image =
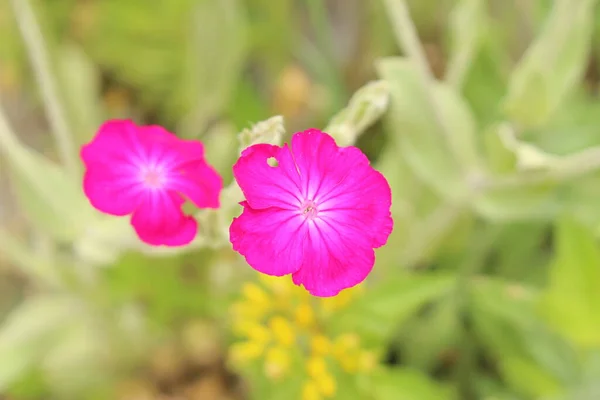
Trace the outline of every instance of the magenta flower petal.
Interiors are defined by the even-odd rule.
[[[278,207],[286,209],[297,209],[301,202],[300,189],[300,177],[288,146],[281,147],[264,144],[257,144],[245,149],[239,159],[233,167],[233,173],[250,206],[255,209],[262,209],[272,207]],[[277,162],[277,167],[270,166],[267,161],[271,158]]]
[[[302,267],[292,275],[294,283],[298,285],[302,284],[312,295],[323,297],[335,296],[343,289],[352,287],[364,281],[373,268],[375,257],[373,249],[359,237],[359,232],[351,233],[327,224],[315,224],[312,228],[307,229],[309,233],[305,245],[305,258]]]
[[[385,245],[393,227],[391,212],[391,191],[385,177],[371,167],[366,156],[356,147],[338,147],[330,135],[314,129],[294,134],[290,148],[256,144],[245,150],[234,167],[234,176],[246,197],[243,213],[230,226],[230,239],[234,249],[244,256],[251,267],[262,273],[279,276],[292,273],[294,283],[302,285],[314,296],[332,296],[363,281],[373,268],[375,258],[373,249]],[[266,161],[271,156],[279,162],[276,167],[269,166]]]
[[[138,207],[134,212],[131,219],[131,223],[142,240],[148,244],[158,246],[158,245],[177,246],[183,245],[192,241],[196,235],[197,231],[197,222],[190,216],[186,216],[182,213],[181,208],[184,200],[174,192],[164,191],[157,191],[154,193],[146,193],[143,197]]]
[[[304,245],[305,241],[302,233],[303,217],[299,214],[294,214],[285,209],[271,208],[255,210],[249,207],[247,202],[242,202],[244,209],[243,214],[234,220],[230,228],[230,235],[234,250],[238,251],[245,255],[248,262],[258,271],[269,275],[280,276],[296,272],[300,267],[303,260]]]
[[[319,215],[322,219],[344,226],[348,232],[355,230],[370,239],[373,249],[384,245],[392,230],[393,222],[390,215],[391,199],[391,189],[382,174],[372,168],[366,156],[356,147],[339,148],[331,137],[317,130],[312,129],[295,135],[292,139],[292,146],[296,161],[301,171],[311,171],[306,175],[309,181],[304,188],[306,197],[315,199],[314,201],[319,204]]]
[[[86,166],[93,164],[111,164],[116,160],[125,163],[137,158],[142,151],[139,139],[138,127],[132,121],[126,120],[111,120],[102,124],[92,141],[81,148],[81,157]]]
[[[148,244],[173,246],[184,245],[193,240],[197,231],[196,221],[191,217],[184,215],[181,210],[185,196],[200,208],[216,208],[219,204],[219,197],[222,186],[222,178],[205,162],[202,142],[181,140],[160,126],[137,126],[131,121],[113,120],[103,124],[91,142],[82,147],[81,157],[86,167],[83,185],[85,194],[94,207],[105,213],[117,216],[132,215],[131,221],[139,237]]]
[[[86,171],[84,177],[83,186],[84,192],[93,206],[100,211],[109,214],[117,216],[124,216],[132,213],[138,205],[140,192],[139,187],[129,174],[121,172],[129,166],[119,164],[115,165],[108,165],[92,164]]]
[[[219,197],[220,191],[223,186],[222,179],[214,169],[201,159],[195,161],[191,161],[181,165],[177,168],[177,172],[171,178],[168,187],[173,190],[183,194],[199,208],[219,208]]]

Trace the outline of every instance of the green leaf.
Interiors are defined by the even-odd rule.
[[[189,27],[190,40],[184,55],[185,68],[182,74],[179,87],[181,94],[171,110],[175,114],[179,109],[188,110],[191,105],[190,113],[186,115],[181,124],[179,130],[185,136],[189,136],[207,124],[210,120],[224,111],[233,95],[238,79],[241,74],[246,53],[246,18],[243,1],[237,0],[223,0],[218,2],[204,0],[195,3],[192,12],[191,27]]]
[[[457,303],[451,296],[435,304],[432,309],[425,314],[421,314],[417,316],[407,324],[407,328],[403,333],[401,343],[403,357],[408,364],[426,370],[431,370],[439,362],[440,358],[444,352],[451,349],[458,343],[460,334]]]
[[[12,173],[11,182],[23,211],[33,226],[61,241],[70,241],[82,234],[96,215],[94,211],[85,198],[80,182],[73,181],[63,169],[46,158],[22,145],[14,138],[10,137],[7,141],[0,137]]]
[[[428,400],[451,399],[455,398],[452,392],[443,386],[433,380],[418,370],[406,368],[390,369],[381,368],[376,372],[372,378],[372,395],[374,400]]]
[[[590,230],[572,218],[565,216],[556,222],[555,231],[556,254],[551,264],[549,287],[543,298],[541,305],[547,319],[556,329],[582,348],[600,347],[600,316],[597,312],[600,308],[600,292],[598,288],[600,281],[600,250],[596,239]]]
[[[114,267],[106,270],[106,277],[110,287],[110,293],[109,300],[114,304],[121,304],[131,302],[142,297],[145,301],[146,314],[155,321],[161,324],[171,324],[186,315],[206,315],[208,307],[207,302],[213,290],[207,280],[207,263],[201,263],[187,264],[183,255],[171,257],[153,257],[134,252],[125,253]],[[195,256],[209,262],[207,253],[199,253]]]
[[[0,4],[0,15],[7,16],[0,24],[0,35],[3,39],[3,43],[0,47],[0,58],[2,61],[2,74],[4,79],[8,78],[8,81],[3,82],[3,87],[15,88],[19,86],[27,75],[27,66],[26,53],[19,31],[16,19],[12,17],[13,11],[9,2],[5,1]]]
[[[520,333],[528,329],[534,316],[533,303],[536,293],[529,287],[522,285],[506,283],[499,280],[486,280],[472,281],[471,286],[470,306],[476,329],[481,330],[480,334],[491,349],[500,354],[512,354],[521,350],[520,343]]]
[[[499,106],[506,92],[507,77],[505,71],[505,66],[513,61],[506,37],[506,33],[502,26],[498,26],[496,29],[488,28],[487,33],[482,40],[481,47],[477,55],[473,60],[468,75],[465,80],[463,92],[481,126],[485,126],[499,119]]]
[[[485,30],[487,17],[485,5],[487,4],[482,0],[461,0],[456,4],[451,12],[450,17],[449,28],[451,40],[450,52],[447,71],[445,80],[458,89],[461,87],[481,44],[482,36]]]
[[[354,302],[352,307],[334,316],[330,322],[329,327],[336,332],[355,332],[360,335],[366,340],[378,343],[389,337],[395,328],[409,318],[424,305],[438,298],[443,297],[452,286],[454,281],[452,276],[431,274],[423,275],[405,273],[398,277],[392,278],[369,289],[369,291]]]
[[[527,185],[513,185],[493,187],[495,178],[510,176],[516,179],[527,179],[531,175],[549,170],[557,165],[558,156],[551,155],[532,145],[518,140],[515,136],[513,127],[506,123],[492,125],[486,132],[484,138],[489,169],[494,173],[487,178],[491,181],[492,188],[488,189],[473,201],[473,205],[476,211],[485,218],[495,221],[542,220],[550,219],[558,213],[562,206],[557,196],[557,184],[551,181]]]
[[[541,34],[529,48],[514,71],[509,84],[509,89],[504,105],[506,113],[513,121],[526,128],[538,127],[546,123],[579,81],[586,67],[592,36],[595,0],[556,0]]]
[[[104,337],[107,332],[85,319],[72,321],[65,327],[65,331],[58,342],[45,356],[41,363],[41,367],[53,392],[63,398],[79,397],[91,388],[109,384],[110,368],[109,360],[113,357],[118,357],[110,347],[110,338]],[[120,352],[118,356],[124,356]]]
[[[515,152],[507,148],[500,132],[503,128],[504,124],[493,124],[485,129],[483,136],[483,140],[487,164],[492,173],[500,175],[514,172],[516,169],[517,158]]]
[[[562,206],[556,196],[556,185],[552,183],[525,186],[488,189],[485,194],[478,197],[473,203],[475,210],[483,217],[495,222],[532,221],[550,220],[561,210]]]
[[[495,124],[486,131],[486,149],[490,159],[490,165],[493,171],[500,173],[520,171],[532,171],[549,169],[560,160],[560,156],[546,152],[534,144],[526,142],[517,138],[515,128],[509,123],[503,123]]]
[[[296,11],[293,0],[284,0],[273,2],[270,0],[247,0],[246,2],[248,9],[250,27],[249,32],[253,46],[252,50],[259,63],[265,67],[267,76],[273,76],[281,71],[281,70],[289,61],[290,50],[294,45],[295,31],[295,26],[289,23],[294,16]]]
[[[537,399],[547,396],[553,395],[560,391],[560,387],[554,379],[550,375],[529,359],[508,355],[500,361],[499,367],[504,378],[507,384],[520,393],[528,397]]]
[[[510,124],[500,124],[498,127],[497,133],[503,146],[515,155],[517,170],[529,170],[546,169],[558,160],[558,156],[547,153],[535,146],[517,139],[515,132]]]
[[[124,3],[119,0],[109,0],[95,3],[94,18],[83,41],[92,58],[101,66],[113,72],[118,79],[127,83],[140,91],[142,103],[147,107],[162,107],[173,120],[185,117],[178,129],[184,136],[192,137],[203,131],[210,119],[217,117],[228,103],[235,84],[240,74],[245,50],[246,35],[244,10],[242,2],[237,0],[214,1],[208,0],[156,1],[150,8],[145,0],[134,0]]]
[[[491,377],[484,373],[488,371],[483,371],[479,373],[473,378],[477,393],[482,399],[505,400],[522,400],[522,397],[518,396],[508,388],[506,384],[495,377]]]
[[[237,159],[237,131],[231,122],[220,122],[210,128],[202,138],[205,148],[205,156],[208,163],[215,168],[222,178],[224,182],[230,182],[232,179],[232,166]]]
[[[524,389],[525,380],[521,380],[521,375],[513,372],[520,367],[536,378],[540,386],[529,385],[527,389],[529,394],[536,392],[538,396],[555,393],[561,383],[565,385],[577,383],[581,376],[581,367],[577,356],[572,347],[548,328],[537,314],[535,307],[537,295],[532,289],[522,285],[487,280],[478,282],[473,287],[471,306],[475,330],[488,350],[497,357],[501,363],[504,376],[510,380],[516,380],[515,387],[520,390]]]
[[[263,143],[276,145],[280,145],[285,133],[284,118],[281,116],[275,116],[266,120],[256,123],[249,129],[245,129],[239,133],[240,152],[246,148],[254,144]]]
[[[39,368],[34,368],[24,374],[17,380],[12,383],[10,388],[6,394],[22,400],[34,400],[43,397],[48,391],[47,385],[42,372]]]
[[[123,252],[129,249],[137,249],[141,250],[145,249],[145,244],[140,241],[133,229],[128,218],[119,218],[112,216],[103,216],[98,218],[87,230],[74,241],[73,246],[74,251],[80,259],[85,261],[88,265],[95,266],[100,266],[109,265],[117,261]],[[166,249],[154,248],[157,252],[161,250],[166,251]],[[174,248],[170,250],[180,249],[181,250],[186,248]]]
[[[380,118],[383,113],[387,110],[389,95],[386,83],[382,81],[377,81],[369,83],[358,90],[352,97],[347,107],[334,116],[326,128],[325,131],[335,138],[337,142],[340,146],[346,146],[354,144],[358,138],[363,132]]]
[[[569,387],[564,395],[554,397],[546,400],[593,400],[597,399],[600,392],[600,353],[597,349],[592,351],[586,352],[585,357],[584,371],[585,375],[581,383],[577,385]]]
[[[0,261],[7,261],[23,272],[29,278],[52,287],[60,287],[62,282],[60,272],[56,264],[47,257],[37,254],[17,237],[13,234],[1,228],[0,229]]]
[[[102,120],[102,115],[99,101],[101,86],[100,74],[96,66],[87,56],[82,48],[75,44],[65,44],[58,49],[56,58],[58,62],[58,76],[60,80],[63,97],[74,133],[74,139],[78,147],[89,141],[93,136]]]
[[[4,392],[14,381],[18,379],[39,361],[52,347],[64,328],[64,324],[76,316],[78,311],[77,306],[70,298],[45,296],[31,298],[12,311],[0,328],[0,392]]]
[[[305,358],[296,351],[292,350],[287,353],[291,356],[290,372],[279,379],[275,380],[266,376],[264,368],[264,356],[252,361],[241,372],[247,377],[250,386],[249,395],[249,399],[254,400],[287,400],[296,398],[300,398],[302,391],[303,385],[307,377],[305,371]]]
[[[506,225],[502,228],[499,235],[494,240],[494,252],[496,261],[492,267],[496,272],[499,278],[515,281],[519,281],[525,284],[541,284],[545,282],[546,272],[543,268],[523,268],[524,265],[530,266],[533,265],[544,266],[547,262],[548,255],[544,253],[540,252],[540,247],[543,246],[547,239],[547,231],[548,225],[543,222],[534,223],[532,222],[524,222]]]
[[[595,147],[600,145],[600,137],[597,130],[598,124],[600,120],[600,103],[596,102],[593,94],[589,94],[583,86],[579,95],[560,107],[555,116],[547,125],[540,129],[532,131],[531,134],[524,133],[523,137],[529,139],[539,147],[545,151],[558,155],[566,155],[576,153],[591,147]]]
[[[476,127],[472,113],[465,101],[454,91],[443,83],[437,83],[429,95],[437,99],[436,104],[440,105],[440,113],[449,129],[449,137],[445,137],[434,122],[436,117],[428,112],[428,95],[420,85],[420,80],[413,65],[406,59],[399,57],[382,59],[378,65],[378,73],[389,85],[391,100],[389,115],[393,126],[392,138],[401,155],[408,163],[416,175],[440,194],[451,197],[461,196],[465,190],[461,168],[466,168],[468,173],[480,169],[481,163],[477,148],[475,135]],[[450,148],[458,149],[459,154],[454,155],[450,152]]]
[[[399,264],[398,253],[398,248],[404,248],[414,234],[414,230],[422,224],[421,219],[422,215],[438,206],[437,196],[416,177],[404,159],[398,157],[396,149],[392,146],[385,146],[374,167],[383,174],[389,182],[392,193],[392,213],[394,220],[394,229],[388,240],[388,244],[377,250],[377,266],[373,271],[373,276],[391,273],[395,274]]]

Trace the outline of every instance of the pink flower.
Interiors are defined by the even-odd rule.
[[[316,129],[293,134],[290,148],[286,145],[282,147],[264,144],[253,145],[245,150],[233,168],[234,176],[245,196],[243,213],[230,226],[230,239],[234,249],[244,256],[251,267],[264,274],[276,276],[291,274],[295,285],[302,284],[312,295],[324,297],[334,296],[342,290],[360,284],[371,271],[375,260],[374,249],[385,244],[393,226],[390,210],[391,202],[391,190],[385,178],[370,166],[367,158],[357,147],[338,147],[332,137]],[[276,160],[277,166],[268,163],[269,158]]]
[[[201,142],[182,140],[160,126],[137,126],[130,120],[112,120],[103,124],[91,142],[82,147],[81,156],[86,168],[83,184],[85,194],[96,209],[107,214],[118,216],[131,215],[131,223],[141,240],[151,245],[179,246],[187,244],[193,240],[197,232],[197,222],[193,217],[184,215],[181,209],[186,197],[199,208],[217,208],[219,204],[219,195],[222,188],[222,179],[212,167],[207,164],[204,158],[204,149]]]

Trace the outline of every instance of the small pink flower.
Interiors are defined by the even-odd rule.
[[[338,147],[332,137],[316,129],[293,134],[290,148],[286,145],[282,147],[264,144],[253,145],[245,150],[233,168],[234,176],[245,196],[243,213],[230,226],[230,239],[234,249],[245,257],[250,266],[262,273],[275,276],[291,275],[296,286],[302,284],[312,295],[324,297],[334,296],[342,290],[360,284],[371,271],[375,260],[373,249],[385,245],[393,226],[390,210],[391,202],[391,190],[385,178],[370,166],[367,158],[357,147]],[[276,167],[268,163],[269,158],[277,161]]]
[[[83,146],[80,155],[86,166],[83,184],[85,193],[92,205],[101,212],[117,216],[131,215],[131,222],[141,240],[151,245],[179,246],[187,244],[193,240],[197,232],[197,222],[193,217],[184,215],[181,208],[187,196],[199,208],[217,208],[219,204],[219,195],[222,188],[222,179],[214,169],[205,162],[202,142],[181,140],[160,126],[137,126],[130,120],[113,120],[104,123],[91,142]]]

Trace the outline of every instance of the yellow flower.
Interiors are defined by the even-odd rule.
[[[235,364],[239,365],[244,364],[260,357],[265,347],[259,343],[253,342],[239,342],[241,343],[236,343],[231,346],[229,353],[230,360]]]
[[[284,318],[280,316],[276,316],[271,318],[269,322],[269,326],[274,336],[279,343],[286,347],[290,347],[294,344],[295,340],[295,335],[294,330],[288,321]]]
[[[337,393],[337,383],[329,368],[341,367],[347,373],[368,372],[376,365],[375,355],[361,348],[359,336],[349,333],[331,339],[322,329],[322,324],[327,322],[328,312],[337,310],[347,305],[355,295],[356,289],[346,290],[336,297],[324,299],[315,299],[302,288],[298,287],[289,279],[260,275],[258,283],[246,283],[242,288],[243,298],[231,307],[231,313],[234,319],[232,326],[234,333],[246,340],[232,346],[230,356],[240,366],[245,362],[262,357],[264,375],[269,379],[275,381],[289,374],[292,366],[292,354],[300,356],[305,364],[306,371],[302,376],[306,380],[302,392],[302,400],[320,400],[332,398]]]
[[[233,330],[236,334],[245,336],[251,340],[260,343],[266,344],[270,339],[271,335],[268,329],[256,322],[245,320],[240,321],[235,321],[233,325]]]
[[[230,308],[230,313],[237,319],[241,319],[260,320],[265,314],[267,310],[261,307],[257,307],[253,304],[246,302],[235,302]]]
[[[326,397],[332,397],[335,395],[337,388],[336,383],[333,377],[328,373],[324,374],[314,378],[317,385],[321,394]]]
[[[359,356],[359,370],[363,372],[370,372],[376,367],[377,363],[377,357],[373,352],[369,351],[362,350]]]
[[[280,347],[271,347],[267,352],[265,358],[265,373],[269,378],[274,379],[278,379],[284,376],[289,370],[290,365],[291,361],[288,352],[284,349]]]
[[[320,357],[315,357],[313,356],[307,360],[306,366],[309,376],[316,378],[322,375],[327,374],[327,367],[324,358]]]
[[[311,349],[314,354],[319,355],[325,355],[329,354],[332,345],[327,337],[321,334],[318,334],[311,337]]]
[[[333,297],[323,298],[321,300],[321,306],[326,314],[330,314],[341,309],[345,307],[362,292],[362,286],[356,286],[356,287],[348,289],[342,291],[337,295]]]
[[[338,358],[339,363],[344,371],[348,373],[354,373],[358,371],[359,367],[359,363],[357,358],[356,357],[347,355],[342,357]]]
[[[333,348],[333,352],[336,357],[341,357],[345,355],[351,351],[359,348],[360,343],[360,339],[356,334],[348,333],[349,334],[344,334],[337,337],[334,341]]]
[[[292,283],[280,277],[276,277],[260,274],[259,279],[273,294],[281,300],[286,299],[290,297],[291,293],[294,288]]]
[[[313,381],[309,381],[304,385],[302,393],[302,400],[320,400],[323,398],[320,393],[319,388],[315,382]]]
[[[359,368],[359,361],[358,357],[360,349],[360,344],[359,337],[354,334],[345,334],[338,337],[334,340],[333,351],[334,356],[338,361],[341,366],[346,372],[351,373],[357,372]]]
[[[262,288],[257,285],[253,283],[245,283],[242,287],[242,291],[243,295],[247,298],[254,307],[268,308],[271,304],[269,297]]]
[[[296,307],[295,314],[295,320],[297,324],[301,327],[305,329],[309,329],[314,325],[315,321],[315,315],[313,309],[310,304],[303,302]]]

